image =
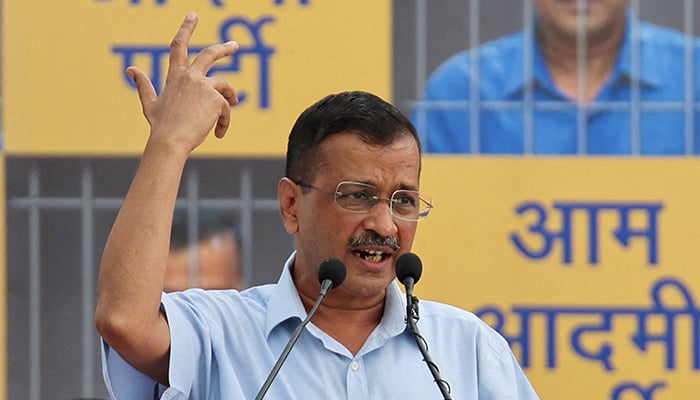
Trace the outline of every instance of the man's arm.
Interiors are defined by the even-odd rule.
[[[170,65],[165,86],[161,95],[157,95],[147,75],[136,67],[129,67],[127,73],[135,80],[144,115],[152,128],[138,169],[109,235],[103,254],[99,277],[97,305],[95,318],[97,330],[106,342],[134,367],[159,382],[168,384],[170,337],[166,317],[159,311],[169,247],[169,238],[178,189],[186,161],[192,151],[203,142],[213,126],[215,135],[220,138],[226,133],[230,120],[230,107],[238,102],[230,83],[219,77],[205,77],[215,61],[232,54],[239,48],[236,42],[229,42],[211,46],[203,50],[190,64],[187,52],[188,43],[197,24],[197,16],[189,13],[171,43]]]

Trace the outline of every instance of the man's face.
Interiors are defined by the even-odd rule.
[[[418,190],[419,182],[420,157],[416,141],[409,135],[405,135],[389,146],[382,147],[365,144],[357,135],[342,133],[326,139],[321,145],[314,168],[316,172],[313,181],[308,183],[325,191],[311,189],[301,196],[298,206],[297,255],[295,274],[297,281],[311,280],[323,260],[329,257],[339,258],[346,265],[347,275],[343,285],[333,292],[352,298],[382,297],[386,287],[394,278],[394,267],[396,259],[400,254],[410,251],[418,222],[398,219],[391,214],[388,202],[380,201],[367,213],[356,213],[337,206],[332,193],[340,181],[351,181],[370,184],[377,188],[379,197],[388,199],[396,189]],[[349,242],[354,238],[364,238],[373,236],[397,241],[400,250],[389,245],[366,244],[358,246],[350,246]]]
[[[231,233],[219,233],[197,244],[198,266],[199,270],[197,275],[198,281],[191,281],[191,270],[196,267],[191,263],[191,249],[187,247],[171,251],[168,258],[164,288],[167,292],[184,290],[191,287],[198,287],[206,289],[243,289],[240,260],[240,252],[236,238]]]
[[[617,26],[624,23],[627,0],[536,0],[536,7],[540,20],[540,28],[550,33],[564,36],[569,39],[576,38],[578,27],[577,16],[585,16],[586,25],[586,33],[593,39],[600,37],[602,38]]]

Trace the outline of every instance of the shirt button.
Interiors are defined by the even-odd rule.
[[[350,365],[350,367],[353,371],[357,371],[359,369],[359,365],[358,362],[354,361],[352,361]]]

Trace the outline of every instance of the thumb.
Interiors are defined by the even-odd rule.
[[[136,67],[132,66],[129,66],[126,71],[127,75],[133,80],[136,85],[138,94],[142,105],[145,108],[149,104],[157,100],[157,95],[154,87],[148,76],[143,71]]]

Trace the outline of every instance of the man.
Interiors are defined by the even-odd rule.
[[[180,291],[193,287],[208,289],[230,289],[243,290],[244,284],[241,263],[239,239],[235,226],[216,210],[203,209],[196,212],[197,228],[195,240],[191,242],[190,234],[189,213],[185,210],[176,210],[173,220],[164,286],[165,292]]]
[[[700,120],[694,106],[699,97],[700,47],[698,39],[691,39],[678,32],[638,21],[628,9],[626,0],[535,0],[536,18],[533,31],[520,32],[488,43],[474,50],[462,52],[450,58],[434,72],[426,86],[424,95],[412,114],[412,120],[426,136],[426,152],[441,153],[528,154],[590,154],[679,155],[700,153]]]
[[[296,237],[296,250],[285,264],[279,283],[237,291],[191,291],[162,294],[171,219],[183,167],[190,152],[202,142],[213,124],[216,137],[223,137],[230,120],[229,107],[238,101],[228,81],[204,76],[214,62],[235,52],[238,46],[231,42],[208,47],[189,64],[186,49],[198,18],[192,14],[186,18],[172,43],[167,84],[159,98],[143,72],[131,66],[127,71],[135,80],[151,131],[142,160],[106,244],[100,273],[96,325],[104,341],[103,363],[108,390],[114,398],[125,399],[253,399],[300,321],[305,318],[319,294],[318,268],[329,256],[343,261],[348,275],[340,286],[331,290],[300,338],[267,393],[269,399],[437,399],[440,393],[405,322],[406,300],[395,281],[394,265],[399,255],[410,251],[419,219],[430,209],[418,192],[421,161],[416,132],[409,120],[390,104],[366,92],[347,92],[328,96],[302,112],[289,135],[286,176],[279,181],[278,196],[283,226]],[[428,301],[421,303],[420,329],[455,399],[537,399],[505,340],[471,313]]]

